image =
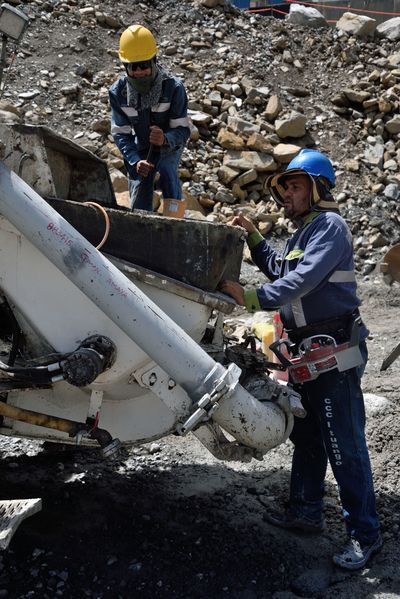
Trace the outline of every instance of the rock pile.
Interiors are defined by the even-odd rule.
[[[116,192],[126,192],[127,186],[122,160],[110,135],[108,87],[121,73],[117,52],[119,36],[123,28],[134,22],[142,22],[153,30],[159,43],[161,63],[184,80],[188,92],[192,132],[182,160],[181,173],[186,198],[198,217],[225,222],[239,209],[254,219],[263,233],[286,234],[293,227],[262,190],[267,175],[284,168],[302,147],[315,147],[327,152],[334,162],[338,174],[337,197],[354,235],[358,269],[367,277],[388,247],[399,240],[400,159],[400,27],[397,19],[391,19],[376,28],[372,19],[345,13],[335,28],[328,28],[317,10],[294,7],[286,22],[239,11],[223,0],[155,0],[126,2],[106,0],[100,6],[85,0],[31,0],[22,7],[31,19],[31,25],[19,49],[16,62],[6,69],[6,88],[0,108],[0,120],[47,125],[75,140],[107,160]]]

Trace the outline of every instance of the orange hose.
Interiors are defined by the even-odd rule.
[[[279,14],[286,15],[288,14],[283,11],[273,8],[271,8],[272,11],[277,13]]]
[[[84,202],[84,205],[87,205],[92,206],[100,210],[100,211],[103,215],[105,220],[105,232],[102,239],[98,245],[97,244],[96,249],[99,250],[106,242],[109,234],[110,228],[110,220],[108,215],[104,207],[97,203],[96,202],[88,201],[89,202]]]

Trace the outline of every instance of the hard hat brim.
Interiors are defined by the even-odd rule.
[[[143,54],[139,55],[139,54],[135,55],[135,60],[129,60],[123,53],[119,52],[119,58],[122,63],[128,64],[134,62],[144,62],[152,60],[157,55],[157,51],[151,55],[147,54]]]
[[[298,168],[290,169],[278,174],[272,175],[267,178],[264,184],[264,191],[270,193],[278,205],[283,206],[284,204],[284,199],[286,188],[284,184],[284,179],[297,175],[302,176],[306,176],[309,180],[311,184],[312,200],[312,204],[316,204],[321,200],[317,188],[314,178],[305,171]]]

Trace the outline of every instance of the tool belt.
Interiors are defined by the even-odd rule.
[[[283,339],[271,344],[270,348],[289,372],[292,382],[297,384],[307,382],[315,379],[320,375],[336,368],[340,372],[354,368],[363,364],[363,359],[359,346],[359,331],[361,323],[361,318],[358,312],[345,317],[336,319],[290,331],[288,339]],[[329,334],[330,327],[337,326],[339,320],[342,328],[333,331]],[[287,354],[282,354],[281,346],[286,346]],[[341,342],[342,335],[346,339]],[[313,330],[318,331],[313,334]]]
[[[294,329],[285,329],[286,332],[290,340],[297,345],[303,340],[309,337],[320,334],[332,336],[337,342],[344,342],[349,340],[351,336],[353,323],[357,321],[360,327],[362,323],[360,313],[358,308],[349,314],[322,321]]]

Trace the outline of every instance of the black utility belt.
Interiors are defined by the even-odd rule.
[[[285,329],[288,336],[291,341],[296,344],[309,337],[317,335],[330,335],[338,342],[345,342],[350,339],[354,322],[357,320],[360,327],[362,322],[359,310],[355,309],[352,313],[342,316],[315,323],[294,329]]]

